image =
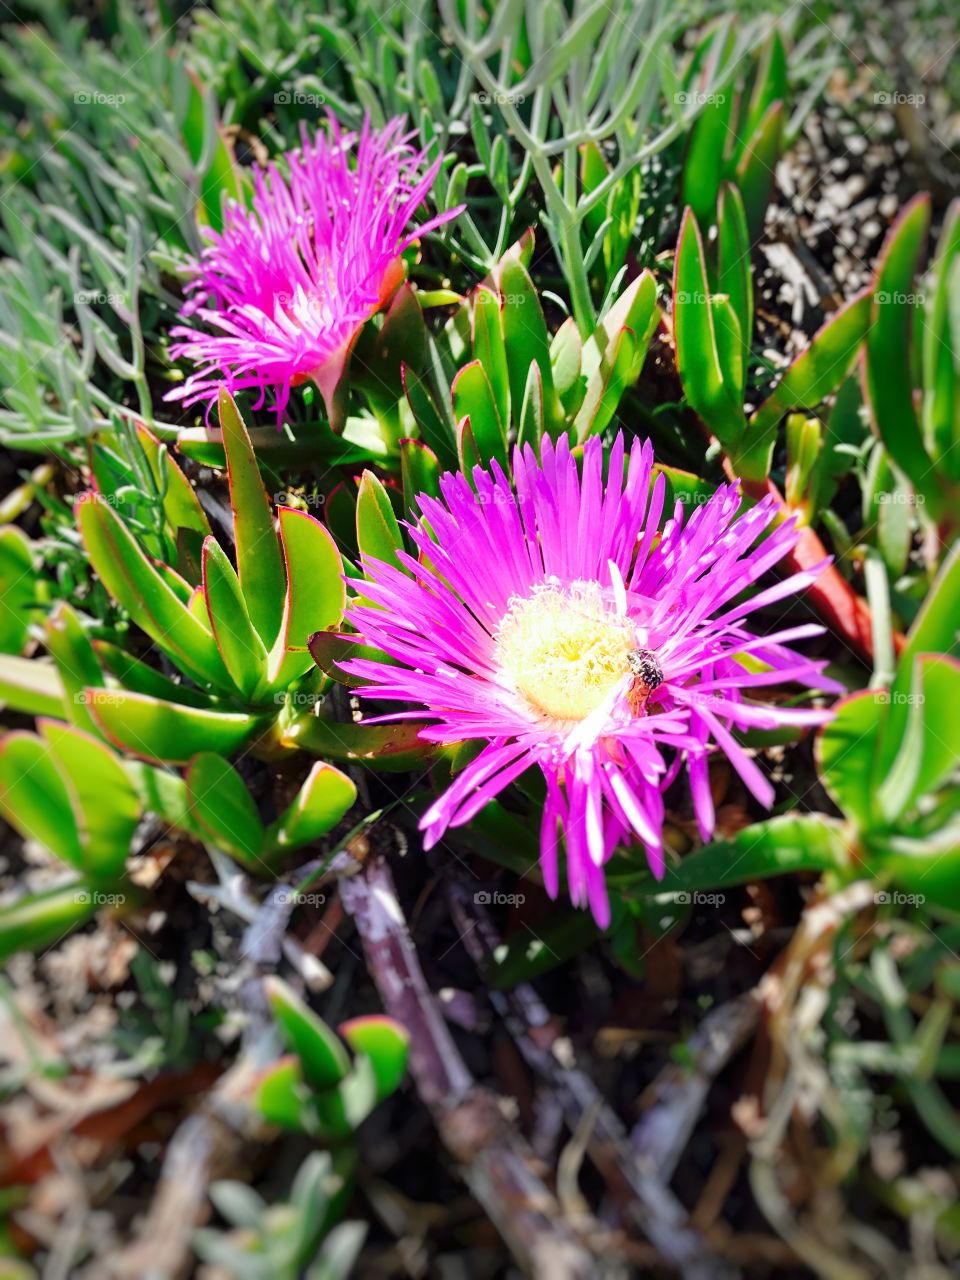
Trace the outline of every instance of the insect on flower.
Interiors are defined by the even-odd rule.
[[[421,707],[397,711],[385,719],[429,717],[435,722],[420,735],[439,744],[479,739],[483,747],[423,815],[424,845],[434,846],[448,828],[464,824],[529,768],[540,769],[546,785],[540,844],[543,879],[552,897],[560,890],[560,847],[564,847],[569,894],[605,927],[610,917],[603,867],[621,843],[641,841],[655,876],[663,875],[664,790],[685,768],[699,829],[707,839],[715,823],[707,766],[710,753],[721,749],[760,804],[772,805],[773,787],[731,729],[823,724],[831,712],[748,701],[744,695],[781,682],[839,692],[818,662],[788,647],[788,642],[820,634],[823,628],[806,622],[764,635],[748,631],[743,622],[752,611],[807,587],[822,566],[794,575],[747,598],[745,592],[788,552],[799,535],[791,522],[778,524],[772,502],[764,500],[742,513],[738,485],[724,485],[684,523],[681,503],[664,523],[665,479],[654,475],[651,444],[634,441],[628,456],[622,432],[613,443],[604,479],[604,453],[598,437],[585,442],[581,469],[566,440],[543,439],[539,461],[529,446],[513,451],[516,502],[510,481],[499,466],[441,477],[441,497],[420,496],[421,520],[409,529],[420,559],[399,551],[400,567],[365,558],[364,599],[346,615],[365,643],[383,650],[390,662],[357,657],[343,666],[363,681],[362,696]]]
[[[201,322],[202,327],[180,325],[172,330],[171,358],[191,360],[198,368],[165,398],[189,405],[214,399],[222,382],[232,394],[249,389],[259,394],[256,409],[272,394],[280,426],[292,387],[313,380],[323,397],[332,422],[340,415],[334,398],[361,327],[379,310],[387,305],[405,276],[401,253],[416,239],[460,213],[460,208],[448,210],[409,230],[411,220],[431,189],[442,161],[439,156],[427,165],[425,151],[416,151],[400,117],[377,131],[366,120],[359,134],[342,132],[331,114],[328,132],[319,131],[311,142],[305,127],[300,145],[283,156],[284,173],[275,163],[253,173],[254,193],[250,208],[233,200],[226,206],[222,233],[206,228],[207,244],[192,266],[182,319]]]
[[[626,655],[627,664],[633,676],[627,695],[627,703],[633,715],[643,715],[650,695],[658,689],[664,680],[663,671],[655,654],[646,649],[629,649]]]

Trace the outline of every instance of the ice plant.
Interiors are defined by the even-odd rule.
[[[448,827],[465,823],[524,770],[538,765],[547,781],[540,856],[545,885],[553,897],[559,888],[559,837],[562,832],[570,896],[605,926],[610,917],[603,867],[618,844],[635,836],[644,844],[654,875],[663,875],[663,790],[686,765],[698,824],[705,839],[715,826],[706,765],[710,750],[722,749],[756,799],[770,806],[772,787],[730,729],[822,723],[830,713],[750,701],[743,695],[783,681],[838,691],[816,662],[788,648],[786,643],[820,633],[823,628],[806,622],[760,637],[743,625],[751,611],[804,589],[819,570],[794,575],[744,600],[743,593],[787,552],[798,536],[792,521],[770,529],[777,512],[767,499],[741,514],[738,485],[724,485],[685,521],[681,503],[662,527],[665,478],[652,479],[652,447],[635,440],[626,459],[622,433],[613,444],[605,482],[601,441],[594,437],[583,446],[582,475],[566,441],[543,441],[539,464],[529,446],[514,452],[515,493],[500,467],[474,469],[474,487],[459,473],[442,477],[442,499],[420,497],[422,520],[410,529],[420,558],[401,553],[402,568],[367,560],[363,597],[346,615],[362,637],[400,665],[359,658],[345,664],[371,698],[422,704],[436,721],[421,736],[442,743],[480,738],[486,745],[423,816],[426,847],[433,845]],[[399,711],[391,719],[424,713]]]
[[[378,131],[365,122],[359,135],[342,132],[331,115],[328,132],[318,131],[311,143],[304,128],[301,145],[284,156],[286,175],[274,164],[255,172],[252,208],[232,201],[226,209],[222,234],[206,228],[207,243],[193,266],[181,318],[202,321],[204,329],[181,325],[172,330],[171,358],[192,361],[198,368],[165,398],[190,404],[214,400],[221,382],[232,392],[251,390],[258,392],[257,409],[271,393],[280,422],[292,388],[311,379],[319,388],[330,412],[335,390],[361,326],[389,300],[403,277],[402,251],[417,237],[455,216],[459,209],[448,210],[417,227],[407,228],[438,174],[440,156],[424,169],[426,154],[415,149],[400,117]]]

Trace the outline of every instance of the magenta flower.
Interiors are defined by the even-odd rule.
[[[207,241],[185,290],[192,295],[180,317],[201,319],[208,330],[179,326],[172,330],[171,358],[187,358],[199,367],[165,398],[191,404],[215,399],[221,382],[232,392],[258,391],[257,409],[272,392],[280,423],[292,387],[312,379],[319,387],[332,418],[332,398],[361,326],[388,301],[404,277],[401,252],[416,238],[458,214],[454,208],[407,232],[408,224],[432,186],[441,162],[439,157],[422,173],[426,153],[415,151],[399,117],[377,132],[365,121],[360,135],[342,133],[331,115],[329,136],[320,130],[311,145],[304,130],[301,146],[285,155],[288,179],[272,163],[265,173],[255,169],[252,209],[231,201],[226,209],[222,234],[206,228]]]
[[[367,683],[361,692],[377,699],[419,703],[436,722],[421,735],[440,744],[478,738],[487,744],[422,818],[428,849],[451,826],[462,825],[527,768],[539,766],[547,783],[541,838],[541,866],[548,893],[557,895],[559,838],[563,834],[569,890],[574,904],[588,904],[601,927],[611,919],[602,868],[619,844],[637,838],[645,847],[653,874],[663,876],[663,790],[686,764],[699,828],[706,839],[715,823],[706,770],[708,753],[722,749],[753,795],[769,807],[773,788],[730,730],[735,726],[767,728],[823,723],[831,713],[748,702],[743,693],[784,681],[837,692],[841,687],[821,674],[825,663],[807,659],[786,644],[822,632],[820,626],[803,623],[764,637],[751,634],[743,624],[750,611],[804,589],[820,570],[798,573],[743,601],[743,592],[783,556],[798,538],[793,522],[781,524],[755,545],[776,518],[772,501],[765,499],[737,518],[741,502],[737,485],[723,486],[684,523],[681,503],[661,530],[665,483],[662,474],[652,483],[652,447],[635,440],[625,469],[623,434],[613,444],[605,483],[601,442],[594,437],[583,447],[582,478],[565,437],[555,446],[545,437],[539,465],[530,447],[514,450],[515,494],[496,462],[491,473],[476,467],[473,490],[463,475],[444,475],[441,500],[421,496],[422,521],[410,529],[421,560],[401,554],[407,573],[378,561],[366,561],[365,603],[347,613],[362,637],[401,665],[356,658],[344,666]],[[422,717],[423,711],[400,711],[386,718]]]

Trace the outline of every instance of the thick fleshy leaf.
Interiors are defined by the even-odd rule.
[[[180,668],[202,683],[209,683],[222,687],[229,684],[229,678],[210,631],[193,616],[161,574],[150,562],[119,518],[108,505],[87,494],[77,505],[77,518],[91,563],[109,592],[131,617]]]
[[[209,841],[225,852],[236,857],[255,872],[264,873],[270,869],[260,856],[265,840],[264,828],[246,786],[234,768],[223,757],[212,752],[201,752],[191,760],[185,776],[188,806],[192,819]]]
[[[45,743],[33,733],[18,731],[6,735],[0,743],[0,814],[26,839],[36,840],[65,862],[81,872],[86,872],[84,852],[77,827],[77,818],[69,789]]]
[[[531,363],[523,403],[520,410],[517,434],[517,443],[521,446],[529,443],[539,457],[540,443],[545,429],[542,384],[539,366],[535,363]]]
[[[957,620],[960,615],[960,543],[955,543],[947,555],[909,631],[906,644],[901,654],[897,674],[891,688],[889,714],[881,751],[881,768],[889,768],[903,736],[905,722],[911,698],[914,663],[922,653],[941,653],[960,658],[960,637]]]
[[[176,538],[178,553],[177,568],[194,586],[200,581],[200,560],[203,541],[212,531],[195,490],[169,452],[143,424],[137,424],[137,436],[158,487],[163,493],[163,508],[165,517]]]
[[[98,906],[96,898],[83,881],[78,880],[41,893],[24,895],[15,901],[0,907],[0,961],[21,950],[46,950],[91,918]]]
[[[738,188],[729,182],[721,186],[717,217],[717,291],[727,296],[738,321],[741,341],[741,362],[745,370],[748,363],[753,326],[753,289],[751,265],[751,245],[743,201]]]
[[[315,1090],[322,1091],[334,1087],[345,1079],[351,1068],[350,1057],[339,1037],[287,984],[277,977],[268,977],[263,984],[272,1011],[288,1046],[299,1058],[306,1082]]]
[[[317,717],[305,717],[290,728],[284,742],[323,757],[343,761],[369,764],[380,770],[403,771],[420,766],[433,755],[434,746],[419,739],[419,731],[427,726],[419,722],[402,722],[398,724],[380,725],[335,722]]]
[[[455,376],[451,389],[453,409],[457,420],[469,417],[473,434],[482,464],[487,465],[494,459],[503,467],[507,468],[507,424],[500,418],[489,379],[479,360],[466,364]]]
[[[574,428],[578,442],[582,442],[592,435],[600,434],[613,419],[624,391],[633,379],[637,353],[637,341],[632,331],[625,328],[619,331],[611,346],[607,348],[599,368],[590,377],[582,405],[574,422]]]
[[[580,362],[580,372],[589,382],[598,370],[613,363],[615,348],[623,331],[630,330],[634,340],[634,363],[624,371],[628,381],[633,382],[639,375],[649,342],[661,318],[656,301],[656,282],[650,270],[645,270],[628,285],[605,314],[595,330],[583,344]]]
[[[100,729],[115,746],[144,760],[183,765],[199,752],[212,749],[227,756],[241,748],[266,727],[267,717],[197,708],[163,701],[140,694],[114,690],[90,689],[87,693],[91,712]]]
[[[251,618],[265,646],[273,645],[281,627],[286,589],[283,562],[272,513],[249,436],[235,403],[225,388],[221,388],[219,399],[220,422],[226,457],[231,506],[233,510],[238,576]]]
[[[933,286],[922,331],[923,387],[922,423],[925,448],[939,470],[955,482],[960,481],[960,337],[957,312],[951,313],[951,299],[956,297],[960,282],[960,201],[954,200],[946,215],[931,273]]]
[[[357,498],[357,540],[360,551],[364,556],[401,567],[396,552],[403,549],[403,539],[390,497],[382,483],[372,471],[365,470],[362,475]]]
[[[65,707],[66,692],[58,670],[54,665],[34,659],[28,659],[0,653],[0,705],[28,715],[40,715],[59,716],[66,714]]]
[[[63,722],[43,719],[37,723],[48,753],[65,781],[73,804],[79,841],[83,850],[83,869],[90,880],[115,880],[123,874],[132,838],[142,815],[139,798],[124,769],[111,750],[97,738]]]
[[[392,1094],[402,1082],[405,1075],[411,1037],[404,1027],[394,1019],[381,1015],[369,1015],[352,1019],[339,1025],[339,1033],[354,1053],[366,1055],[372,1064],[377,1084],[377,1100],[381,1101]]]
[[[64,600],[54,607],[46,621],[45,628],[46,645],[60,673],[64,691],[62,711],[54,712],[58,716],[62,714],[76,726],[99,737],[99,732],[86,704],[87,700],[84,690],[89,687],[103,687],[105,682],[92,642],[84,630],[74,610]]]
[[[181,703],[188,706],[207,707],[210,701],[209,696],[186,684],[175,682],[147,663],[135,658],[126,651],[105,641],[97,640],[93,642],[95,653],[107,671],[117,679],[124,689],[149,696],[160,700]],[[91,718],[92,731],[100,732]],[[96,681],[91,681],[86,687],[96,687]]]
[[[418,377],[404,365],[401,372],[406,396],[424,441],[448,469],[456,465],[455,442],[452,431],[435,402],[424,379]]]
[[[400,440],[401,476],[405,510],[408,516],[418,510],[416,499],[421,494],[436,497],[440,494],[439,478],[442,470],[437,455],[422,441],[411,439]]]
[[[769,106],[736,166],[736,180],[742,197],[750,241],[754,242],[761,234],[775,170],[781,152],[784,123],[784,108],[782,102],[774,102]]]
[[[270,685],[280,689],[310,669],[312,661],[307,650],[307,642],[313,633],[340,625],[345,606],[346,594],[340,554],[331,535],[321,523],[305,512],[282,506],[279,512],[281,541],[286,565],[287,593],[282,625],[270,657]]]
[[[355,802],[357,793],[355,784],[348,776],[333,766],[325,763],[317,763],[311,770],[294,800],[269,831],[269,842],[278,849],[286,849],[304,845],[325,835],[337,825]]]
[[[818,772],[826,789],[839,808],[863,830],[871,829],[877,821],[875,788],[873,782],[875,765],[881,732],[886,715],[886,696],[884,690],[868,690],[850,696],[835,704],[833,720],[821,730],[816,743]]]
[[[293,1054],[280,1059],[258,1077],[252,1103],[268,1123],[293,1131],[307,1131],[311,1092],[304,1080],[300,1060]]]
[[[15,524],[0,529],[0,653],[19,654],[26,640],[30,608],[34,598],[33,555],[28,537]]]
[[[386,411],[392,409],[403,393],[402,366],[420,370],[424,364],[426,352],[426,334],[422,310],[417,295],[408,283],[404,282],[394,295],[380,328],[370,325],[362,331],[354,349],[351,371],[351,379],[369,398],[372,404]]]
[[[225,666],[237,688],[244,697],[253,698],[266,676],[267,654],[262,641],[253,625],[237,574],[226,555],[212,535],[204,542],[202,556],[203,591],[213,634]]]
[[[474,295],[472,319],[473,329],[473,355],[487,373],[500,422],[508,425],[511,420],[510,384],[508,374],[507,356],[502,325],[501,298],[492,290],[479,285]]]
[[[829,817],[810,815],[785,815],[754,824],[742,830],[730,841],[715,842],[687,856],[677,865],[667,867],[663,879],[658,882],[650,878],[647,890],[658,895],[673,893],[689,896],[695,893],[800,871],[844,869],[849,861],[850,835],[845,825]]]
[[[472,428],[470,417],[466,416],[458,422],[457,433],[459,468],[467,477],[471,476],[474,468],[481,464],[480,452]]]
[[[545,419],[551,435],[560,426],[561,414],[553,383],[549,339],[540,301],[526,268],[518,257],[508,255],[501,262],[497,270],[497,279],[503,301],[502,322],[508,368],[511,406],[522,404],[530,362],[535,360],[540,368],[543,390]]]
[[[682,203],[692,209],[697,221],[707,228],[715,217],[718,196],[731,129],[733,94],[727,92],[712,95],[712,100],[706,103],[691,131],[683,168]]]
[[[673,320],[678,369],[686,398],[696,413],[717,437],[728,452],[737,448],[745,426],[742,404],[721,362],[700,231],[692,211],[688,209],[684,214],[675,262]]]
[[[576,407],[575,399],[580,383],[581,364],[583,343],[575,319],[569,316],[553,338],[550,348],[550,357],[556,391],[565,408],[569,410]]]
[[[924,445],[914,401],[911,354],[918,305],[915,278],[930,222],[930,198],[920,195],[910,202],[891,228],[884,243],[874,277],[870,322],[864,349],[864,384],[874,426],[893,462],[930,498],[936,497],[936,486],[930,484],[931,466]]]
[[[924,654],[917,657],[914,664],[910,700],[907,704],[903,734],[892,762],[881,778],[877,798],[885,817],[891,822],[904,813],[920,798],[940,786],[956,769],[960,760],[960,716],[956,713],[960,703],[960,662],[943,655]]]

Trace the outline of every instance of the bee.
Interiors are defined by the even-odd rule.
[[[627,692],[627,704],[634,717],[644,714],[647,702],[650,696],[664,682],[664,673],[657,658],[650,650],[635,648],[627,651],[626,657],[628,666],[633,678]]]

